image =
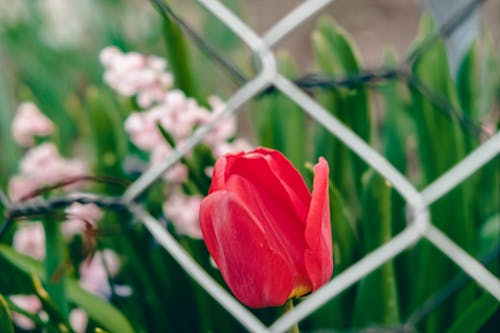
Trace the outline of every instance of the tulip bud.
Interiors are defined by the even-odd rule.
[[[202,202],[200,209],[200,225],[205,243],[227,284],[237,298],[245,305],[256,308],[283,305],[289,298],[299,297],[314,291],[330,280],[333,270],[332,245],[330,219],[328,181],[329,168],[325,159],[321,158],[314,168],[313,190],[311,194],[300,174],[280,152],[265,148],[258,148],[249,152],[225,155],[217,160],[214,168],[212,182],[208,195]]]

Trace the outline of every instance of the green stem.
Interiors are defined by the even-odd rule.
[[[288,313],[289,312],[294,311],[293,299],[288,299],[284,306],[284,313]],[[287,333],[300,333],[298,323],[295,323],[294,325],[287,330]]]
[[[65,286],[65,274],[59,277],[56,277],[60,272],[63,266],[65,258],[65,250],[64,241],[61,233],[59,229],[59,224],[52,220],[43,220],[45,235],[46,258],[45,256],[46,284],[46,288],[51,298],[63,315],[67,315],[69,311],[66,299]]]

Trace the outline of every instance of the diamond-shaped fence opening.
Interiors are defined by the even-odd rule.
[[[161,164],[145,173],[127,189],[122,198],[106,198],[90,195],[73,196],[70,200],[82,202],[99,202],[103,207],[125,206],[141,221],[158,242],[200,286],[218,302],[247,329],[252,332],[283,332],[307,316],[388,261],[423,239],[427,240],[500,302],[500,281],[479,262],[430,222],[430,206],[456,187],[500,153],[500,133],[496,133],[436,180],[420,191],[385,158],[301,89],[298,85],[283,76],[277,69],[275,54],[272,47],[280,40],[333,1],[329,0],[313,0],[305,1],[278,21],[262,36],[258,35],[221,3],[215,0],[199,0],[198,3],[216,17],[240,38],[252,51],[260,62],[260,72],[237,90],[228,100],[224,111],[206,125],[199,128]],[[408,221],[407,227],[385,244],[379,247],[345,270],[316,292],[296,306],[295,310],[283,315],[268,327],[242,305],[197,264],[160,222],[135,201],[147,189],[168,169],[176,163],[208,134],[215,123],[238,112],[244,104],[270,87],[274,87],[295,103],[316,122],[320,124],[390,183],[406,202]],[[1,192],[1,202],[13,216],[19,211],[43,212],[48,210],[58,200],[11,204]]]

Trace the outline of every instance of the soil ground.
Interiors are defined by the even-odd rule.
[[[394,48],[401,59],[407,54],[411,43],[417,32],[419,20],[423,9],[423,1],[411,0],[402,1],[392,0],[339,0],[326,7],[319,15],[310,19],[284,39],[277,45],[278,49],[285,49],[292,53],[298,61],[301,69],[311,70],[312,52],[310,45],[310,37],[315,25],[317,16],[324,15],[330,15],[352,36],[359,50],[363,67],[368,68],[379,67],[382,63],[384,50],[388,47]],[[276,21],[302,2],[298,0],[254,0],[245,2],[245,11],[249,24],[259,33],[263,33]],[[486,30],[494,36],[496,48],[500,48],[500,0],[489,0],[484,4],[482,9]]]

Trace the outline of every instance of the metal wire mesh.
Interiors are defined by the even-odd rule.
[[[104,207],[118,207],[130,210],[145,226],[158,242],[198,284],[247,329],[252,332],[283,332],[306,317],[327,302],[420,240],[425,238],[500,302],[500,281],[479,262],[455,243],[431,223],[429,207],[500,153],[500,132],[496,133],[456,165],[421,191],[417,190],[408,179],[368,144],[309,96],[296,84],[279,73],[272,46],[308,19],[334,0],[313,0],[305,1],[278,21],[262,36],[257,35],[248,25],[217,0],[197,0],[199,4],[214,15],[239,37],[254,53],[261,65],[259,73],[239,88],[228,100],[225,109],[210,123],[197,129],[192,136],[174,151],[161,165],[148,171],[128,188],[122,198],[111,198],[85,194],[72,194],[70,201],[93,202]],[[238,112],[245,103],[270,87],[279,90],[297,104],[313,119],[323,126],[363,160],[392,184],[393,188],[405,199],[408,211],[408,225],[403,231],[344,271],[297,306],[294,310],[283,315],[270,326],[266,326],[213,279],[177,242],[161,223],[135,202],[139,195],[202,140],[215,123]],[[47,211],[54,208],[54,201],[34,201],[12,204],[0,190],[0,200],[12,218],[18,212],[25,213],[30,209],[36,212]],[[66,204],[63,197],[58,205]]]

